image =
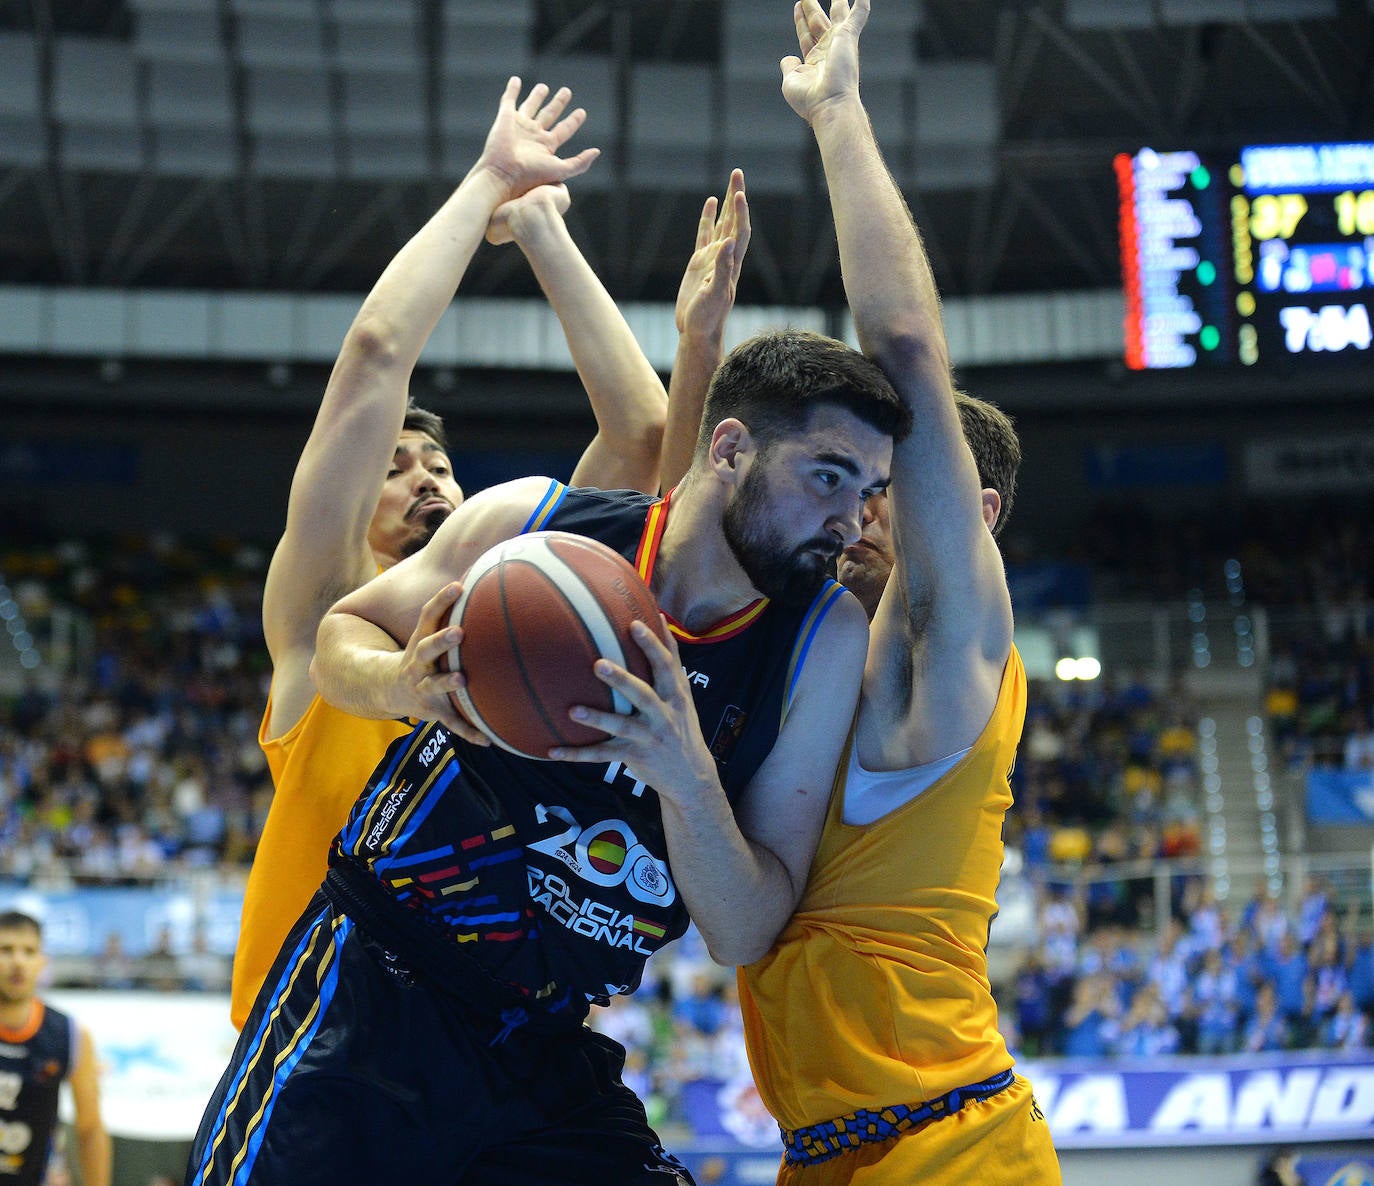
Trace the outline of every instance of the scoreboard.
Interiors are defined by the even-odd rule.
[[[1285,358],[1366,359],[1374,366],[1374,142],[1247,146],[1231,159],[1208,158],[1191,151],[1143,150],[1114,158],[1120,203],[1119,230],[1126,306],[1125,359],[1132,369],[1179,368],[1205,364],[1266,365]]]

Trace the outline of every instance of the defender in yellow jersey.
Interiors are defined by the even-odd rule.
[[[310,672],[319,622],[332,602],[419,549],[464,497],[449,465],[441,420],[408,404],[408,378],[482,239],[519,244],[566,330],[572,355],[598,420],[598,432],[574,473],[574,482],[657,491],[657,444],[666,412],[663,385],[570,236],[561,216],[569,201],[563,182],[591,167],[596,149],[561,158],[558,153],[584,120],[581,108],[564,115],[571,95],[538,84],[519,105],[520,80],[511,79],[479,159],[449,199],[398,253],[369,294],[348,331],[292,482],[285,530],[272,559],[263,598],[264,633],[273,664],[272,688],[260,732],[276,791],[247,885],[233,972],[231,1017],[241,1027],[282,943],[325,875],[328,848],[388,743],[410,726],[387,722],[362,722],[329,707],[318,697]]]
[[[1008,779],[1025,714],[1025,674],[1012,642],[1012,609],[995,535],[1010,505],[1020,450],[1009,422],[995,407],[955,394],[935,283],[918,232],[878,150],[859,92],[858,37],[869,16],[870,0],[834,0],[828,14],[816,0],[803,0],[794,9],[800,54],[782,61],[784,97],[813,128],[829,185],[846,289],[860,343],[913,408],[916,428],[894,451],[892,487],[869,502],[861,541],[845,551],[838,573],[872,615],[870,645],[859,707],[800,907],[766,957],[740,970],[741,999],[751,1060],[762,1097],[783,1128],[785,1154],[778,1181],[793,1186],[908,1183],[1058,1183],[1061,1175],[1047,1124],[999,1035],[984,953],[1002,858],[1001,825],[1011,801]]]

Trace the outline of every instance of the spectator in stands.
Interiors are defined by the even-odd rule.
[[[1357,1007],[1374,1021],[1374,926],[1366,925],[1361,929],[1357,923],[1349,928],[1351,938],[1347,945],[1347,971],[1349,991]]]
[[[1200,1054],[1222,1054],[1234,1050],[1237,1043],[1237,1024],[1240,1016],[1239,997],[1239,980],[1235,966],[1227,966],[1220,947],[1205,951],[1201,968],[1193,980],[1188,1013],[1194,1033],[1194,1049]]]
[[[1269,956],[1278,955],[1283,937],[1290,931],[1290,922],[1279,901],[1272,892],[1260,891],[1247,905],[1242,916],[1242,924],[1253,933],[1261,949]]]
[[[713,1037],[721,1027],[724,1017],[719,978],[702,969],[694,975],[687,991],[677,996],[673,1004],[672,1015],[674,1021],[695,1030],[699,1034],[706,1037]]]
[[[1109,1054],[1119,1033],[1122,1009],[1113,978],[1109,973],[1102,972],[1080,978],[1074,983],[1072,1003],[1064,1017],[1064,1033],[1061,1054],[1070,1057],[1104,1057]]]
[[[1316,937],[1324,919],[1333,912],[1333,897],[1332,888],[1328,879],[1314,875],[1307,878],[1298,912],[1296,931],[1299,943],[1305,947],[1309,946]]]
[[[1017,970],[1014,981],[1014,1014],[1021,1052],[1030,1057],[1050,1053],[1050,1042],[1052,1027],[1053,984],[1050,975],[1033,949]]]
[[[110,990],[132,989],[137,986],[137,970],[135,960],[126,952],[121,935],[115,930],[107,934],[96,963],[97,983],[100,988]]]
[[[1342,955],[1339,937],[1334,925],[1334,915],[1325,917],[1329,925],[1323,928],[1312,941],[1308,954],[1310,985],[1309,989],[1310,1011],[1309,1024],[1319,1030],[1334,1013],[1341,999],[1348,994],[1349,986],[1348,970]]]
[[[1308,1031],[1312,1001],[1312,983],[1308,958],[1292,931],[1284,931],[1277,954],[1271,957],[1268,976],[1273,987],[1277,1007],[1290,1032],[1290,1039],[1294,1044],[1303,1045],[1310,1036]]]
[[[1256,1012],[1259,986],[1265,982],[1267,959],[1252,931],[1241,929],[1234,934],[1226,950],[1225,962],[1236,970],[1237,1001],[1241,1022],[1247,1021]]]
[[[1371,722],[1370,710],[1366,707],[1362,706],[1350,710],[1346,718],[1348,732],[1344,743],[1343,766],[1345,770],[1355,772],[1374,769],[1374,726]]]
[[[139,986],[150,990],[170,992],[183,988],[177,956],[173,949],[171,928],[163,925],[152,948],[137,961],[136,978]]]
[[[1278,1007],[1277,998],[1273,985],[1263,981],[1257,990],[1255,1011],[1246,1024],[1243,1033],[1241,1047],[1243,1051],[1251,1053],[1283,1050],[1289,1047],[1291,1034],[1289,1027]]]
[[[1168,919],[1161,931],[1155,954],[1149,961],[1146,972],[1147,981],[1154,986],[1170,1017],[1182,1016],[1187,1003],[1189,991],[1189,976],[1188,953],[1182,928],[1176,919]]]
[[[1147,982],[1136,993],[1121,1022],[1119,1032],[1111,1043],[1111,1050],[1116,1055],[1130,1057],[1151,1057],[1179,1052],[1181,1044],[1179,1030],[1171,1023],[1168,1013],[1155,985]]]
[[[192,933],[190,948],[176,955],[177,974],[183,987],[191,992],[226,992],[229,986],[230,959],[211,951],[204,929],[198,926]]]
[[[1341,995],[1335,1009],[1321,1021],[1319,1028],[1319,1044],[1326,1049],[1349,1051],[1369,1049],[1370,1018],[1356,1006],[1353,996],[1347,991]]]

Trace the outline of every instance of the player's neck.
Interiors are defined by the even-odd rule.
[[[650,583],[662,609],[690,632],[704,630],[760,598],[735,558],[721,528],[721,507],[715,505],[705,484],[685,483],[675,492]]]
[[[36,998],[31,997],[13,1001],[0,1002],[0,1029],[11,1031],[21,1030],[28,1026],[31,1020],[37,1004]]]

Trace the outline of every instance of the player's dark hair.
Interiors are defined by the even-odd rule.
[[[804,428],[817,405],[828,404],[843,408],[879,431],[901,441],[911,432],[912,414],[875,363],[841,341],[807,331],[783,330],[761,333],[735,347],[716,371],[707,393],[697,448],[698,456],[707,452],[715,426],[728,417],[743,421],[765,452],[782,437]]]
[[[1015,497],[1017,477],[1022,457],[1020,444],[1011,418],[996,405],[955,389],[954,396],[965,439],[974,457],[981,488],[995,490],[1000,496],[1001,504],[998,518],[991,529],[995,537],[1001,533],[1009,516]]]
[[[0,930],[18,930],[23,929],[32,930],[41,938],[43,931],[41,923],[35,918],[28,914],[17,910],[0,911]]]
[[[448,444],[445,428],[441,416],[417,405],[412,401],[408,401],[403,424],[403,430],[422,432],[447,452]]]

